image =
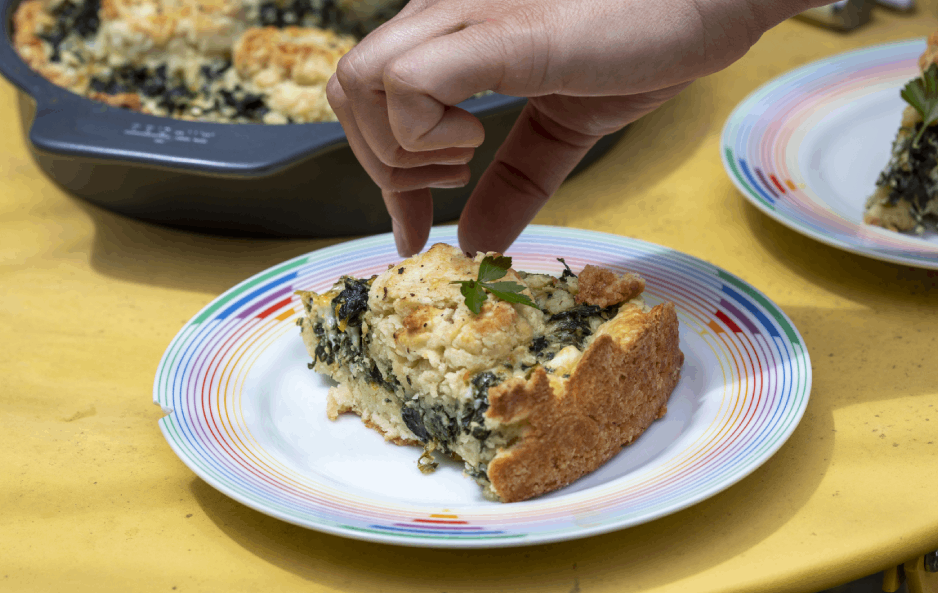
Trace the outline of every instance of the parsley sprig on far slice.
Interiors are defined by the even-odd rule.
[[[461,285],[461,292],[464,297],[467,307],[475,314],[479,314],[483,303],[487,298],[486,292],[490,293],[499,299],[511,303],[517,303],[537,308],[536,304],[527,296],[521,293],[526,288],[522,285],[512,281],[492,282],[505,276],[512,263],[512,257],[501,256],[495,257],[487,256],[481,261],[477,280],[454,281],[450,283]]]
[[[900,94],[903,99],[916,109],[923,119],[923,124],[913,141],[913,145],[917,146],[926,128],[938,122],[938,65],[932,64],[920,77],[909,82],[902,90]]]

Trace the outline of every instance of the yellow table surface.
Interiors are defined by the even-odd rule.
[[[535,222],[619,233],[672,247],[723,267],[761,289],[790,316],[805,338],[813,363],[814,385],[806,415],[788,442],[756,472],[724,492],[679,513],[634,528],[578,541],[500,550],[453,551],[397,547],[350,540],[293,526],[233,502],[196,477],[172,452],[156,426],[162,412],[151,401],[155,368],[173,336],[194,313],[231,285],[282,260],[337,242],[333,240],[243,240],[204,236],[149,225],[118,216],[64,194],[36,168],[18,129],[14,88],[0,82],[0,446],[0,591],[393,591],[449,593],[473,591],[606,592],[813,591],[891,566],[938,546],[938,273],[875,261],[822,245],[770,220],[742,198],[721,167],[719,133],[732,108],[757,86],[796,66],[849,49],[926,34],[938,27],[934,4],[914,17],[878,10],[871,25],[844,35],[790,20],[769,32],[739,63],[694,85],[655,113],[633,125],[605,158],[565,184]]]

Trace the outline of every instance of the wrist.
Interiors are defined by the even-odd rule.
[[[706,62],[710,73],[723,69],[744,55],[759,39],[763,34],[783,21],[794,16],[807,9],[829,3],[831,0],[686,0],[687,4],[699,13],[701,25],[703,49],[708,58]]]

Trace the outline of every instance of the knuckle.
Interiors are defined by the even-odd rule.
[[[491,168],[492,173],[499,179],[501,183],[513,190],[517,196],[526,196],[530,201],[537,202],[544,202],[550,197],[551,193],[549,190],[541,185],[520,169],[510,165],[502,160],[497,160],[492,163]]]
[[[339,60],[336,70],[336,78],[346,93],[353,93],[364,87],[366,83],[366,79],[363,66],[357,52],[354,49]]]
[[[415,74],[414,69],[406,60],[394,59],[387,65],[384,75],[384,85],[389,97],[389,101],[398,102],[404,96],[427,95],[426,89],[419,79],[419,74]],[[409,125],[395,127],[395,135],[402,148],[409,151],[419,151],[420,147],[416,142],[427,130],[415,121],[410,121]]]
[[[400,143],[400,152],[397,156],[400,158],[405,158],[409,156],[407,153],[419,152],[421,148],[419,141],[423,133],[422,131],[412,128],[408,128],[398,132],[398,139]]]
[[[419,70],[414,67],[410,60],[403,56],[399,56],[390,60],[385,67],[384,76],[385,85],[388,90],[396,93],[405,94],[411,94],[423,92],[423,86],[419,78]]]

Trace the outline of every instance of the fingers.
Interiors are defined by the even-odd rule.
[[[460,20],[450,11],[433,10],[433,6],[421,12],[390,22],[367,37],[359,45],[340,60],[335,76],[349,103],[348,113],[355,118],[362,137],[380,161],[389,166],[405,166],[404,158],[412,166],[414,162],[429,164],[439,162],[431,151],[440,148],[464,148],[461,154],[471,156],[473,148],[481,144],[483,137],[481,124],[471,115],[461,109],[448,109],[439,105],[437,119],[445,119],[448,123],[441,132],[447,136],[447,142],[435,137],[433,145],[402,144],[391,128],[384,80],[389,61],[432,38],[459,26]],[[335,86],[326,92],[332,103]],[[412,153],[425,153],[417,156]]]
[[[522,112],[494,160],[481,177],[460,218],[458,233],[461,248],[470,255],[480,251],[505,251],[529,223],[566,177],[600,136],[569,129],[548,118],[530,101]]]
[[[484,89],[509,95],[533,97],[557,93],[575,96],[628,96],[692,80],[700,75],[687,65],[700,53],[699,15],[684,2],[626,2],[587,0],[567,0],[558,3],[529,0],[495,3],[476,0],[477,10],[461,9],[458,2],[439,2],[426,10],[423,15],[451,15],[451,19],[423,42],[406,47],[384,65],[384,85],[392,118],[399,112],[409,115],[431,111],[439,119],[439,105],[453,105]],[[419,135],[427,132],[434,119],[417,126]],[[401,124],[400,129],[413,128],[415,120]],[[422,24],[416,17],[407,26]],[[679,4],[683,10],[676,12],[671,4]],[[384,43],[373,46],[383,49]]]
[[[328,99],[346,133],[350,146],[365,169],[380,188],[387,208],[392,217],[394,236],[401,256],[408,256],[420,250],[427,239],[432,221],[432,199],[428,187],[448,188],[464,186],[468,181],[470,173],[467,165],[484,136],[481,124],[472,116],[461,109],[441,107],[436,134],[425,139],[424,145],[403,147],[394,137],[383,89],[384,63],[375,56],[394,56],[423,41],[429,35],[440,34],[454,24],[439,15],[411,19],[436,0],[413,0],[397,17],[377,30],[344,58],[327,88]],[[463,142],[452,140],[460,135],[448,122],[454,122],[456,127],[467,126],[469,132]]]
[[[455,149],[436,151],[433,160],[452,164],[436,164],[424,165],[419,155],[402,154],[397,167],[388,166],[380,160],[363,136],[342,89],[333,79],[330,83],[330,101],[334,110],[342,123],[351,148],[361,164],[376,183],[383,191],[402,192],[430,187],[459,187],[468,183],[470,173],[467,163],[471,156],[471,150],[468,154],[464,149]],[[414,158],[413,162],[408,162],[407,158]]]
[[[689,80],[684,46],[697,38],[698,14],[661,18],[632,18],[637,16],[660,17],[663,10],[657,3],[598,3],[588,0],[555,3],[525,0],[503,3],[485,0],[413,0],[401,14],[372,33],[342,59],[326,93],[357,157],[384,193],[389,210],[394,206],[395,236],[402,251],[420,248],[432,216],[428,187],[457,187],[468,182],[468,162],[485,135],[480,121],[454,105],[479,91],[491,89],[515,96],[534,96],[468,202],[460,223],[460,240],[465,249],[506,249],[599,137],[638,117],[653,91]],[[660,42],[682,27],[688,31],[663,49]],[[632,103],[621,114],[623,94],[630,94]],[[611,18],[602,11],[608,9],[626,18]],[[599,13],[585,16],[577,12],[588,9]]]
[[[420,251],[428,239],[433,219],[433,204],[430,189],[419,189],[404,192],[382,191],[382,195],[386,207],[392,219],[392,228],[398,253],[402,257],[409,257]]]
[[[548,69],[549,54],[552,47],[545,27],[517,23],[518,16],[510,14],[502,18],[480,19],[468,16],[444,34],[433,36],[401,53],[387,63],[384,78],[384,85],[392,104],[422,95],[443,104],[452,105],[462,101],[483,90],[493,90],[521,96],[532,96],[560,91],[559,81],[544,76]]]
[[[408,257],[420,251],[426,242],[432,225],[433,206],[429,187],[459,187],[468,183],[470,172],[467,163],[471,155],[460,155],[461,149],[434,151],[447,156],[455,165],[421,165],[418,161],[411,167],[391,167],[381,162],[370,148],[360,132],[355,119],[349,111],[347,99],[340,87],[333,90],[333,108],[341,120],[350,146],[359,161],[381,189],[385,205],[392,219],[392,229],[399,256]],[[446,160],[440,155],[437,160]],[[334,80],[329,83],[338,86]]]

